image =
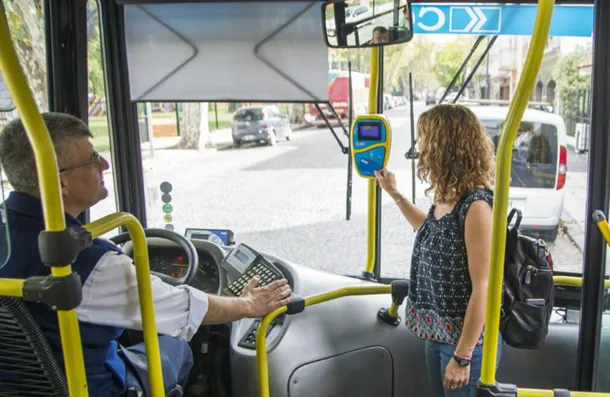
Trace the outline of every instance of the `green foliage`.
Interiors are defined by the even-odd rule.
[[[7,18],[9,26],[9,29],[12,35],[12,39],[16,41],[20,40],[28,44],[28,46],[30,42],[23,21],[19,15],[15,12],[12,6],[12,2],[9,1],[5,3],[6,9]]]
[[[433,69],[440,85],[446,87],[450,84],[469,51],[469,46],[467,46],[465,42],[456,41],[456,42],[445,44],[437,55]]]
[[[557,64],[555,72],[557,86],[557,90],[561,99],[562,105],[562,117],[566,120],[576,120],[578,116],[579,105],[578,94],[580,90],[589,89],[591,82],[590,76],[580,76],[578,66],[587,61],[591,60],[591,49],[579,47],[573,52],[567,55],[563,56]]]
[[[89,37],[88,46],[88,66],[89,70],[88,77],[88,84],[89,92],[94,95],[105,96],[105,89],[104,76],[101,45],[99,24],[97,14],[98,12],[96,3],[92,0],[90,0],[88,6],[89,12],[93,14],[89,21],[91,25],[88,29],[91,33]]]
[[[384,91],[389,92],[397,89],[403,91],[403,95],[408,94],[408,73],[411,72],[413,77],[413,87],[414,91],[420,91],[429,88],[435,88],[438,84],[437,78],[433,70],[434,52],[430,48],[434,45],[422,36],[416,36],[412,41],[406,44],[391,46],[385,48],[385,72]]]

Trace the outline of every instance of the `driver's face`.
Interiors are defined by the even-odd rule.
[[[95,151],[88,137],[83,137],[73,138],[66,138],[67,144],[72,145],[74,154],[68,163],[62,165],[66,167],[77,166],[73,168],[60,173],[62,189],[62,195],[65,211],[72,215],[77,216],[81,212],[89,208],[108,196],[108,192],[104,184],[103,172],[109,168],[109,163]]]
[[[389,42],[389,32],[383,33],[376,31],[375,31],[373,35],[373,39],[372,41],[374,44],[387,43]]]

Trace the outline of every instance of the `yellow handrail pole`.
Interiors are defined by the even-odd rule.
[[[507,223],[507,212],[512,150],[514,140],[522,117],[533,89],[543,56],[553,11],[554,0],[539,0],[534,29],[525,65],[515,93],[510,105],[505,125],[501,135],[497,153],[496,178],[493,212],[493,227],[486,316],[485,323],[485,342],[483,348],[483,357],[481,379],[481,383],[485,385],[491,385],[495,383],[497,351],[502,292]]]
[[[21,279],[12,279],[0,278],[0,296],[21,297],[23,296],[23,291],[22,291],[25,280]]]
[[[3,4],[0,1],[0,69],[4,75],[5,80],[24,125],[35,156],[37,173],[39,180],[45,227],[46,231],[56,232],[66,229],[62,198],[60,189],[58,168],[56,156],[50,136],[34,100],[25,75],[21,67],[13,45]],[[58,310],[58,321],[69,392],[71,397],[82,396],[88,396],[80,333],[75,309],[66,311]],[[51,275],[58,277],[67,276],[72,273],[71,264],[61,267],[51,267]]]
[[[270,395],[269,381],[268,358],[266,347],[266,333],[270,324],[277,316],[286,312],[287,310],[287,306],[283,306],[264,316],[261,321],[257,330],[255,343],[257,358],[257,363],[259,386],[259,397],[269,397]]]
[[[369,178],[368,183],[368,235],[367,256],[366,273],[373,274],[375,263],[376,237],[376,182],[375,178]],[[370,66],[371,70],[369,88],[368,114],[377,114],[378,91],[379,85],[379,61],[380,47],[371,47],[371,59]]]
[[[524,389],[517,389],[517,397],[553,397],[556,395],[553,390]],[[572,397],[610,397],[610,393],[590,392],[574,391],[570,391],[569,396]]]
[[[283,306],[264,316],[261,321],[256,334],[256,342],[257,365],[259,384],[259,397],[270,397],[268,369],[268,358],[266,344],[266,339],[267,329],[271,322],[280,314],[287,312],[287,306]],[[392,285],[366,285],[364,286],[349,286],[311,296],[304,299],[305,306],[311,306],[328,301],[347,296],[362,295],[384,294],[392,292]]]
[[[608,245],[610,245],[610,225],[609,225],[603,212],[599,210],[595,210],[593,214],[593,219],[596,223],[605,240]]]
[[[144,341],[150,381],[150,385],[153,397],[165,397],[165,391],[164,387],[158,338],[156,326],[151,284],[148,251],[145,233],[137,218],[128,213],[114,213],[106,216],[83,227],[91,233],[93,238],[97,237],[124,224],[127,228],[133,244],[139,298],[143,324]]]
[[[395,304],[397,303],[392,302],[388,312],[392,317],[396,317],[398,314],[399,305]]]
[[[580,277],[564,276],[554,276],[553,278],[555,286],[570,286],[581,287],[584,280]],[[604,288],[610,289],[610,280],[604,280]]]

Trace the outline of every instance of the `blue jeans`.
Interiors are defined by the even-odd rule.
[[[482,352],[483,346],[476,347],[472,355],[469,384],[459,389],[444,389],[443,385],[445,369],[447,365],[452,358],[455,351],[455,346],[438,342],[426,341],[426,359],[428,372],[434,394],[437,397],[477,397],[477,384],[481,374],[482,362]],[[497,361],[498,366],[502,355],[502,338],[499,334]]]
[[[193,355],[190,347],[188,343],[164,335],[159,337],[159,346],[160,352],[164,385],[166,394],[177,385],[184,387],[188,379],[189,374],[193,366]],[[151,396],[149,388],[150,386],[145,351],[144,343],[140,343],[126,348],[121,348],[122,357],[126,364],[127,369],[126,373],[127,397]]]

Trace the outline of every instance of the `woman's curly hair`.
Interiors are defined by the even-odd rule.
[[[491,188],[494,172],[494,144],[487,136],[484,127],[473,112],[463,105],[449,104],[442,104],[434,107],[421,114],[418,121],[418,143],[420,154],[418,166],[418,175],[419,179],[432,185],[426,191],[426,195],[434,190],[434,202],[439,203],[452,203],[458,201],[466,196],[476,187],[482,187]]]

